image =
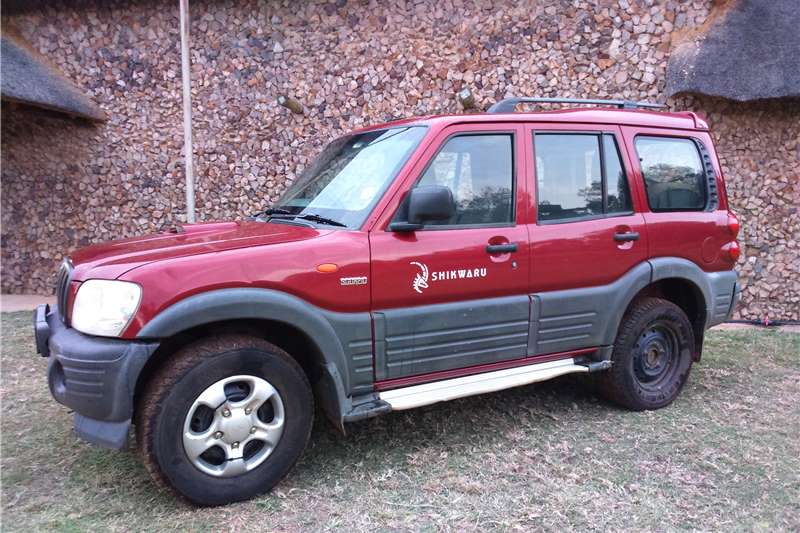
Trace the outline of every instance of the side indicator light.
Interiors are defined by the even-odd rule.
[[[316,270],[321,273],[333,273],[338,271],[338,265],[331,263],[324,263],[317,266]]]

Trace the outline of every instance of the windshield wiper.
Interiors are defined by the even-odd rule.
[[[251,214],[249,218],[253,220],[257,219],[262,216],[283,215],[293,215],[290,211],[280,208],[267,208],[252,215]]]
[[[255,214],[250,217],[252,220],[256,220],[260,217],[265,216],[272,218],[288,220],[295,219],[302,219],[323,224],[340,227],[347,227],[346,225],[340,222],[314,213],[296,214],[281,208],[268,208]]]
[[[307,213],[296,216],[296,218],[303,219],[328,225],[342,227],[347,227],[347,225],[335,220],[321,216],[317,214],[311,213]]]

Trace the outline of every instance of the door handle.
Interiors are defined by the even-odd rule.
[[[486,246],[486,252],[490,254],[495,254],[516,252],[518,249],[518,245],[515,243],[508,243],[504,244],[490,244]]]
[[[614,233],[614,240],[619,242],[634,241],[638,241],[641,235],[637,232],[628,232],[624,233]]]

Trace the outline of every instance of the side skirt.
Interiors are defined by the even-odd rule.
[[[379,398],[389,404],[393,410],[403,410],[474,395],[496,391],[546,380],[570,373],[589,372],[589,368],[576,363],[574,358],[562,359],[461,377],[384,391],[378,394]]]

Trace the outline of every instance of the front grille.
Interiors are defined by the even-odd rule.
[[[70,259],[68,257],[63,260],[57,276],[56,289],[56,297],[58,308],[58,313],[61,320],[66,324],[66,314],[68,302],[69,290],[69,286],[72,274],[73,267]]]

